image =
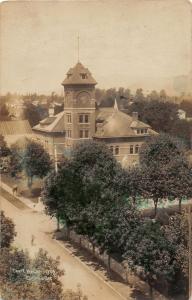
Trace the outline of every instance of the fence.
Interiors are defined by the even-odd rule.
[[[98,247],[97,247],[93,244],[87,239],[83,236],[78,234],[72,230],[67,229],[64,227],[61,231],[57,237],[57,238],[62,240],[62,239],[71,241],[81,248],[86,250],[95,258],[107,267],[108,272],[112,272],[116,274],[126,283],[136,288],[145,294],[149,292],[150,288],[147,282],[146,282],[142,280],[130,270],[126,262],[118,263],[115,259],[111,257],[105,252],[101,253]],[[155,299],[162,300],[166,300],[167,298],[155,290],[154,292],[155,296]]]

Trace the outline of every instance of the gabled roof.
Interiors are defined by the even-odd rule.
[[[126,114],[122,112],[115,107],[116,108],[100,108],[100,110],[97,116],[97,122],[102,122],[102,126],[98,126],[101,128],[95,133],[95,137],[106,138],[124,137],[141,136],[136,134],[134,129],[139,128],[147,129],[148,127],[148,134],[155,134],[155,131],[152,130],[149,125],[146,124],[138,120],[135,120],[133,117]],[[144,136],[145,134],[141,135]]]
[[[89,70],[83,66],[79,61],[72,69],[71,67],[67,73],[67,76],[62,83],[62,85],[72,85],[85,84],[96,85],[97,83],[93,77],[92,76]],[[84,77],[86,78],[83,78]]]
[[[64,110],[53,117],[49,117],[43,120],[37,125],[32,128],[34,130],[45,132],[56,133],[63,133],[64,131]]]
[[[29,120],[14,120],[10,121],[0,121],[0,134],[4,135],[2,136],[13,135],[20,135],[31,134],[33,133],[30,125],[28,121]]]

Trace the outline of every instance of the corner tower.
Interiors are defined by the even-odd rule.
[[[95,93],[95,86],[97,83],[93,77],[88,69],[83,66],[79,61],[74,67],[69,69],[64,80],[62,84],[64,87],[64,123],[66,135],[66,146],[71,146],[80,141],[85,140],[92,139],[92,137],[95,133],[95,112],[96,108]]]

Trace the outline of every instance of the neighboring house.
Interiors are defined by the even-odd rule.
[[[41,143],[51,156],[53,156],[55,151],[56,146],[57,154],[60,155],[64,154],[64,152],[66,144],[65,138],[64,121],[64,111],[60,113],[54,116],[50,116],[43,120],[37,125],[33,127],[33,129],[36,139],[37,142]]]
[[[29,123],[28,120],[15,120],[13,121],[0,121],[0,134],[4,136],[5,140],[9,146],[15,143],[19,140],[23,138],[33,138],[33,132]]]
[[[186,112],[184,110],[180,109],[178,109],[178,116],[180,120],[185,119],[186,119]]]
[[[12,117],[13,118],[17,120],[19,120],[23,119],[24,111],[25,106],[23,100],[19,99],[19,100],[12,101],[12,102],[7,104],[9,112],[9,113]]]
[[[64,97],[64,111],[54,116],[51,116],[43,120],[33,128],[37,141],[43,144],[50,154],[51,155],[58,154],[66,154],[70,153],[70,149],[76,144],[82,141],[86,141],[92,139],[103,141],[107,144],[119,162],[126,166],[138,163],[140,147],[147,137],[157,133],[151,129],[149,125],[143,123],[138,120],[138,114],[134,113],[130,116],[120,111],[116,101],[114,107],[106,108],[96,108],[95,91],[95,86],[97,83],[88,69],[79,62],[69,70],[65,79],[62,84],[64,87],[65,96]]]

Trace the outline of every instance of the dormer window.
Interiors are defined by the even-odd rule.
[[[86,73],[80,73],[81,78],[83,79],[87,79],[88,78]]]
[[[141,135],[146,134],[148,133],[148,129],[146,128],[144,129],[136,129],[136,133],[140,135],[141,133]]]

